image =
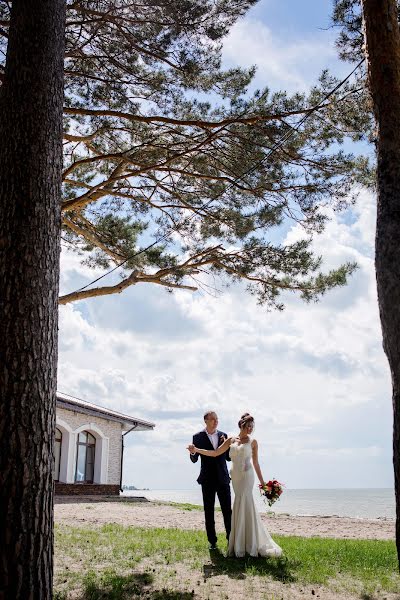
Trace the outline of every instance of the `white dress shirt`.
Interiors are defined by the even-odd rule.
[[[215,451],[216,449],[217,451],[219,439],[218,432],[217,430],[213,433],[212,434],[208,433],[206,427],[204,430],[206,433]]]

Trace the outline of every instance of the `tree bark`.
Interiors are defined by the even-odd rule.
[[[396,541],[398,557],[400,565],[400,242],[400,36],[397,15],[397,0],[362,0],[369,82],[377,125],[378,196],[376,241],[376,270],[378,298],[383,337],[383,345],[390,367],[392,382],[393,414],[393,455],[396,507]]]
[[[65,17],[65,0],[13,0],[5,70],[0,96],[0,347],[0,600],[44,600],[52,597],[53,538],[53,482],[52,477],[57,355],[58,299],[62,149],[63,66]]]

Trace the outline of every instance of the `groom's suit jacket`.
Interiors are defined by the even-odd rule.
[[[217,457],[209,457],[197,454],[189,456],[193,463],[196,463],[200,455],[201,463],[201,467],[200,474],[197,480],[198,484],[211,484],[216,485],[229,484],[230,480],[227,468],[226,461],[232,460],[229,458],[229,450]],[[208,450],[215,450],[206,432],[202,431],[193,436],[193,444],[198,448]],[[218,447],[223,443],[222,437],[227,438],[227,435],[223,432],[217,430],[218,436]]]

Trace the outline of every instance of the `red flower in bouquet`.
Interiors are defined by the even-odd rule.
[[[263,484],[259,484],[260,493],[267,502],[269,506],[272,506],[274,502],[278,500],[283,492],[283,484],[276,480],[277,479],[273,479]]]

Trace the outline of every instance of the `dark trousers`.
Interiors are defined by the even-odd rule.
[[[231,501],[230,484],[216,484],[204,483],[202,486],[203,501],[205,518],[205,522],[207,537],[210,544],[216,544],[217,538],[215,527],[214,509],[215,505],[215,498],[217,493],[223,516],[227,539],[229,539],[231,528]]]

